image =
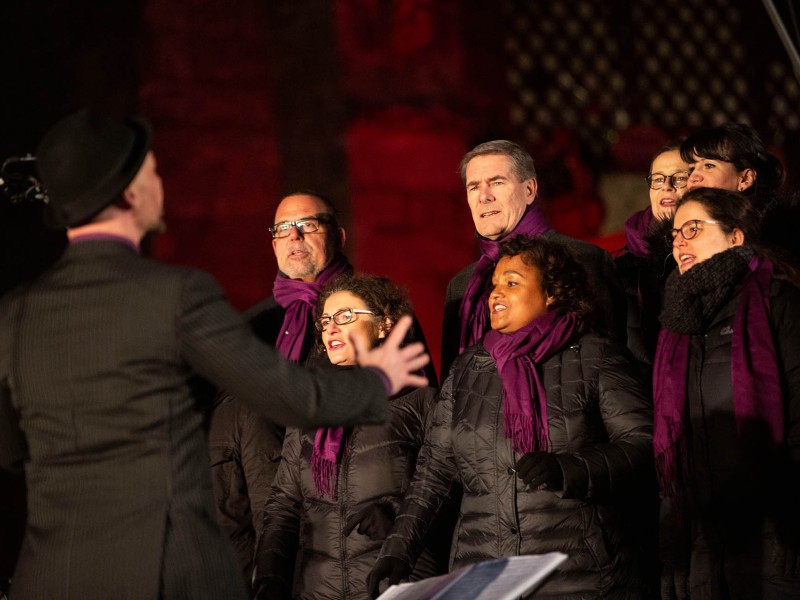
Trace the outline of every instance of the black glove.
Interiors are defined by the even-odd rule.
[[[292,596],[290,586],[283,578],[271,576],[256,580],[253,585],[254,593],[253,600],[291,600]]]
[[[367,581],[367,590],[370,598],[375,599],[380,595],[379,585],[382,580],[388,579],[388,585],[394,585],[407,578],[411,574],[412,568],[408,563],[401,559],[389,556],[385,556],[378,559],[368,576]]]
[[[546,452],[532,452],[522,456],[517,463],[517,476],[532,489],[534,489],[544,486],[551,490],[562,490],[564,485],[563,474],[560,465],[554,455]]]
[[[344,536],[349,536],[357,524],[359,534],[368,536],[372,541],[385,540],[393,525],[395,517],[394,509],[386,503],[377,502],[368,504],[349,516],[345,524],[344,531]]]

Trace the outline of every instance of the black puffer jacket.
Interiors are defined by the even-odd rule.
[[[383,540],[373,540],[354,529],[347,537],[343,533],[349,516],[368,504],[383,503],[390,507],[392,516],[398,512],[404,493],[408,490],[435,393],[432,388],[422,388],[391,399],[390,419],[382,426],[355,426],[345,438],[347,445],[339,465],[335,499],[316,496],[310,462],[316,430],[287,429],[282,458],[265,511],[263,534],[257,549],[255,581],[257,590],[262,580],[281,581],[293,587],[292,597],[306,599],[368,599],[366,583],[367,577],[377,558]],[[446,571],[447,551],[436,554],[425,550],[411,579],[429,577]]]
[[[773,451],[765,450],[763,440],[769,437],[760,421],[749,420],[739,423],[734,412],[731,353],[739,294],[724,303],[703,330],[691,336],[687,373],[689,464],[682,470],[686,483],[685,516],[678,521],[686,523],[687,531],[678,532],[669,502],[662,507],[662,547],[669,565],[688,567],[689,587],[693,598],[761,598],[767,588],[777,597],[796,597],[800,592],[800,574],[797,570],[800,553],[800,389],[800,291],[780,276],[775,276],[770,285],[770,321],[783,393],[786,445]]]
[[[606,339],[587,334],[545,362],[542,369],[547,398],[549,437],[564,474],[565,492],[529,490],[516,475],[516,456],[503,431],[502,383],[492,359],[480,344],[469,349],[458,359],[444,385],[417,464],[417,472],[403,508],[381,554],[400,558],[412,564],[426,529],[454,478],[463,484],[463,497],[451,555],[451,569],[492,558],[557,551],[567,552],[569,559],[537,592],[537,597],[637,597],[641,584],[613,500],[652,474],[652,409],[650,399],[644,394],[635,364],[625,349]]]

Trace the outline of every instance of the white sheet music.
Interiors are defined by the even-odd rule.
[[[550,554],[516,556],[483,562],[468,566],[452,573],[415,582],[393,586],[380,596],[380,600],[517,600],[520,596],[530,593],[560,564],[567,558],[566,554],[555,552]]]

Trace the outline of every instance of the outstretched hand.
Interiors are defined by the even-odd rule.
[[[390,395],[394,394],[406,387],[420,387],[428,384],[427,378],[419,374],[424,366],[429,362],[430,358],[421,343],[417,342],[401,347],[402,342],[412,322],[411,317],[406,315],[397,321],[383,344],[371,349],[367,345],[366,340],[356,332],[351,335],[351,339],[356,351],[356,361],[360,367],[374,367],[380,369],[388,379],[391,387]]]

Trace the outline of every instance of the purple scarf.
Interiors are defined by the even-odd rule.
[[[461,325],[459,351],[461,353],[481,339],[489,328],[488,305],[488,299],[492,275],[499,258],[499,246],[502,241],[511,237],[522,234],[532,237],[537,237],[549,229],[546,219],[536,204],[532,204],[513,231],[499,240],[490,240],[480,237],[480,246],[481,256],[469,280],[461,303],[459,316]]]
[[[482,343],[496,364],[503,385],[504,431],[506,438],[511,438],[514,451],[523,454],[536,450],[547,450],[549,446],[546,391],[536,367],[562,348],[575,332],[576,318],[573,312],[563,312],[556,309],[509,334],[502,334],[494,330],[488,331]]]
[[[624,231],[626,247],[630,253],[639,258],[646,258],[650,256],[650,249],[646,240],[646,235],[655,220],[651,207],[648,207],[643,210],[633,213],[626,221],[624,225]]]
[[[279,335],[275,345],[280,352],[291,361],[298,362],[302,361],[302,353],[303,343],[307,335],[309,327],[313,327],[313,311],[322,286],[337,275],[352,271],[352,267],[344,255],[338,254],[320,273],[314,282],[291,279],[279,273],[276,277],[273,288],[274,298],[285,311],[285,315]]]
[[[314,444],[310,463],[315,490],[318,497],[325,497],[334,498],[335,494],[338,471],[338,466],[344,438],[344,428],[340,427],[334,428],[318,428],[315,435]]]
[[[734,416],[738,430],[748,420],[755,418],[767,424],[774,444],[779,445],[784,441],[783,397],[769,316],[770,311],[769,292],[773,263],[754,255],[749,264],[750,272],[742,282],[731,343],[731,366]],[[681,467],[688,458],[685,431],[688,398],[686,385],[691,335],[681,335],[663,328],[660,334],[654,366],[654,448],[659,485],[663,496],[677,497],[684,486],[681,480]]]
[[[338,275],[351,272],[352,266],[344,255],[338,254],[320,273],[314,282],[308,282],[287,278],[279,273],[274,281],[273,294],[276,300],[285,310],[284,320],[275,347],[289,359],[295,362],[301,362],[303,343],[308,333],[308,328],[313,326],[314,310],[320,290],[329,281]],[[319,494],[334,496],[338,456],[344,434],[343,428],[321,428],[316,431],[314,447],[311,460],[313,478]]]

